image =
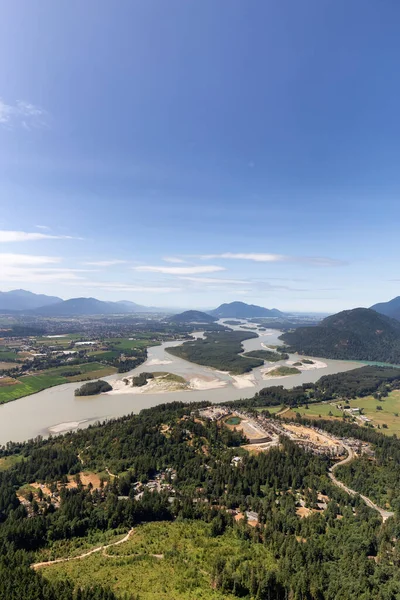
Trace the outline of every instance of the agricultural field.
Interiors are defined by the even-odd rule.
[[[238,576],[259,564],[270,571],[275,569],[275,560],[263,544],[254,544],[237,536],[231,528],[227,529],[224,534],[216,537],[211,537],[211,525],[201,521],[150,522],[137,527],[129,541],[82,559],[60,563],[41,569],[43,576],[53,581],[62,581],[68,576],[77,587],[97,583],[111,587],[115,594],[122,598],[125,593],[144,600],[172,600],[228,600],[237,596],[214,588],[213,583],[217,563],[225,562],[238,572]]]
[[[0,404],[42,391],[42,390],[69,382],[100,378],[112,374],[116,372],[116,368],[93,362],[70,367],[67,365],[51,369],[31,375],[27,375],[20,377],[16,380],[10,381],[9,385],[0,385]],[[75,373],[75,375],[65,375],[68,373]]]
[[[284,410],[285,407],[281,405],[276,405],[278,406],[268,406],[258,407],[254,407],[254,409],[258,412],[268,411],[270,414],[274,414],[278,413],[283,410]]]
[[[387,435],[400,435],[400,390],[393,390],[388,396],[380,401],[371,396],[351,400],[346,404],[353,408],[358,408],[362,409],[362,415],[371,420],[373,426],[381,429],[381,431]],[[336,408],[335,403],[310,403],[307,410],[304,406],[288,411],[284,415],[285,418],[294,419],[297,413],[306,418],[321,418],[325,419],[336,418],[342,418],[343,414],[342,410]],[[362,425],[362,421],[358,420],[356,422]],[[377,406],[382,408],[377,410]],[[344,401],[340,404],[344,405]]]
[[[296,413],[300,413],[301,416],[305,418],[317,418],[315,419],[321,418],[326,419],[333,418],[340,418],[343,416],[343,412],[330,403],[308,403],[308,410],[305,406],[301,406],[297,408],[289,410],[282,415],[286,418],[293,419],[296,417]]]
[[[12,362],[2,362],[1,359],[1,353],[0,355],[0,371],[6,371],[14,368],[20,366],[18,363]]]
[[[380,401],[371,396],[350,401],[349,403],[352,408],[358,407],[363,409],[363,414],[372,421],[373,425],[376,427],[380,426],[383,433],[390,435],[400,435],[400,390],[395,390],[389,393],[388,397],[384,398]],[[382,428],[384,424],[387,425],[387,428]],[[381,407],[381,410],[377,410],[377,406]]]
[[[103,345],[111,346],[116,350],[123,352],[127,350],[132,350],[136,348],[144,348],[159,345],[159,342],[153,341],[148,338],[141,339],[117,338],[108,338],[102,341]]]

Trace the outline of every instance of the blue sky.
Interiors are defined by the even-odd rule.
[[[399,39],[400,4],[396,1],[382,2],[314,0],[274,2],[267,0],[122,0],[114,4],[103,0],[30,2],[18,0],[3,5],[0,31],[0,290],[22,288],[69,297],[90,296],[111,300],[126,299],[150,305],[208,307],[236,299],[288,310],[328,312],[381,301],[400,294],[399,249],[400,196]]]

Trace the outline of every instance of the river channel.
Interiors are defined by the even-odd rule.
[[[203,390],[189,390],[161,393],[137,393],[103,394],[99,396],[74,397],[74,391],[79,384],[75,383],[60,385],[0,406],[0,446],[11,440],[20,442],[40,435],[47,436],[51,433],[61,433],[65,431],[85,427],[94,422],[138,412],[142,409],[177,400],[187,402],[207,401],[213,404],[253,396],[255,392],[272,385],[282,385],[287,388],[304,383],[317,381],[321,376],[350,370],[361,366],[362,364],[348,361],[321,359],[326,367],[283,378],[265,380],[262,376],[262,367],[252,370],[253,380],[248,387],[241,389],[235,386],[235,381],[229,374],[191,363],[170,354],[164,349],[182,342],[166,342],[159,346],[148,348],[148,361],[129,373],[117,374],[104,378],[112,384],[116,380],[145,371],[167,371],[189,379],[195,377],[226,382],[225,387]],[[282,344],[278,338],[281,332],[276,330],[257,331],[259,337],[244,341],[243,345],[246,351],[260,349],[264,346]],[[299,355],[291,355],[290,360],[299,360]]]

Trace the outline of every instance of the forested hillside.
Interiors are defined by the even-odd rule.
[[[360,308],[339,313],[326,318],[318,325],[314,327],[300,327],[292,331],[284,333],[281,338],[287,345],[284,349],[289,352],[296,352],[307,355],[337,359],[378,361],[396,364],[400,364],[400,323],[396,321],[369,309]]]
[[[157,598],[177,600],[200,597],[218,600],[233,598],[261,599],[368,600],[396,598],[400,591],[400,572],[396,558],[397,543],[389,540],[400,538],[400,520],[394,519],[383,526],[377,514],[356,497],[351,497],[333,485],[327,475],[330,459],[305,452],[286,438],[281,438],[281,446],[260,454],[250,454],[239,447],[244,441],[241,434],[203,418],[196,412],[200,405],[172,403],[52,439],[39,439],[23,444],[9,444],[0,455],[0,597],[14,600],[102,600],[152,598],[149,586],[138,586],[143,595],[136,588],[131,573],[140,573],[135,566],[141,560],[148,577],[156,577]],[[66,555],[127,530],[137,528],[130,542],[109,554],[32,571],[30,563]],[[388,439],[373,431],[337,422],[327,422],[327,427],[338,428],[347,435],[370,436],[381,461],[390,455],[398,462],[400,442]],[[238,512],[255,511],[259,525],[254,528],[232,518]],[[83,470],[102,474],[99,484],[87,484],[79,473]],[[303,498],[311,516],[302,519],[297,512],[299,498]],[[323,494],[327,504],[325,511],[317,508],[318,494]],[[141,523],[162,522],[159,528],[141,529]],[[197,552],[184,539],[198,538]],[[192,555],[195,571],[188,569],[187,554]],[[158,584],[168,574],[168,584]],[[172,526],[174,522],[182,523],[179,530]],[[149,543],[157,530],[160,537]],[[20,496],[29,489],[23,504]],[[38,492],[39,482],[47,485]]]

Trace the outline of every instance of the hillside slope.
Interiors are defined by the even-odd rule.
[[[370,308],[377,312],[387,316],[395,319],[400,320],[400,296],[399,296],[387,302],[382,302],[374,305]]]
[[[61,298],[54,296],[50,296],[43,294],[38,294],[22,289],[18,289],[5,292],[0,292],[0,310],[20,311],[36,309],[37,308],[52,305],[56,303],[63,302]]]
[[[184,323],[212,323],[218,319],[209,314],[199,311],[194,310],[190,310],[174,315],[168,319],[169,321],[177,324]]]
[[[293,331],[284,334],[280,337],[288,346],[287,351],[316,356],[339,359],[381,361],[400,365],[400,322],[382,315],[371,309],[358,308],[351,310],[344,311],[326,318],[316,327],[301,327]]]
[[[70,316],[110,314],[121,314],[133,312],[122,304],[115,302],[106,302],[98,300],[94,298],[73,298],[68,300],[57,303],[50,306],[38,308],[34,312],[35,314],[49,316]]]
[[[237,301],[235,302],[225,303],[208,313],[218,318],[243,318],[266,317],[282,317],[283,313],[277,309],[269,309],[259,306]]]

